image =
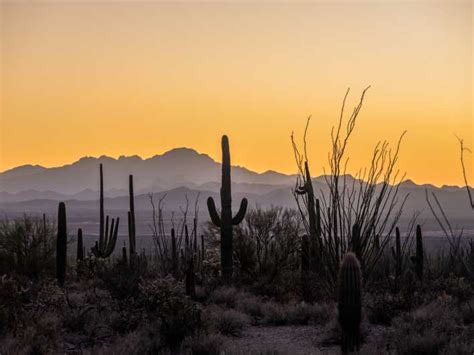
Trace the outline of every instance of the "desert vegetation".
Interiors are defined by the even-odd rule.
[[[129,176],[128,244],[117,248],[119,217],[111,218],[105,214],[103,165],[100,165],[99,239],[89,251],[84,247],[82,230],[74,231],[67,228],[67,203],[59,203],[57,221],[25,215],[22,219],[0,221],[0,353],[191,353],[195,354],[288,352],[309,353],[472,354],[474,349],[474,243],[452,229],[438,196],[427,196],[427,206],[436,217],[446,236],[448,248],[438,253],[427,253],[421,224],[415,214],[407,226],[398,222],[407,197],[398,195],[398,187],[403,178],[396,167],[403,134],[393,150],[386,141],[376,145],[369,167],[362,170],[352,183],[346,181],[347,149],[365,98],[366,90],[346,120],[346,92],[338,123],[332,132],[327,179],[329,194],[318,193],[313,186],[307,149],[308,118],[301,148],[292,135],[296,163],[299,173],[294,192],[298,208],[293,210],[274,207],[265,209],[248,205],[247,199],[241,199],[237,213],[233,212],[229,137],[222,136],[222,175],[220,207],[211,197],[207,201],[210,220],[198,222],[196,208],[189,210],[189,202],[171,227],[163,221],[163,200],[156,201],[151,193],[154,250],[137,251],[133,175]],[[67,252],[74,239],[78,250]]]

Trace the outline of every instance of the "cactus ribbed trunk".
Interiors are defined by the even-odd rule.
[[[424,258],[423,241],[421,229],[420,225],[417,225],[416,232],[416,249],[415,264],[415,268],[416,274],[419,280],[422,281],[423,279],[423,268]]]
[[[222,276],[224,280],[228,281],[232,278],[233,270],[233,225],[239,224],[245,216],[248,200],[244,198],[241,202],[239,211],[235,217],[232,217],[231,179],[231,166],[229,144],[228,138],[224,135],[222,138],[222,184],[220,192],[221,202],[221,212],[220,216],[218,215],[213,198],[209,197],[207,201],[210,216],[214,224],[220,228],[221,236],[221,262]]]
[[[339,271],[338,290],[338,316],[342,331],[342,336],[341,349],[343,353],[348,353],[360,350],[360,325],[362,317],[362,311],[361,307],[362,301],[362,275],[359,261],[354,253],[349,252],[344,257]]]
[[[228,140],[223,138],[222,143],[222,175],[221,198],[221,209],[222,207],[221,216],[221,259],[222,273],[225,279],[232,277],[233,271],[233,236],[232,215],[231,182],[231,169],[230,154]]]
[[[77,250],[77,260],[78,262],[83,261],[84,257],[84,253],[83,238],[82,230],[80,227],[78,230]]]
[[[357,223],[353,225],[352,232],[351,242],[352,244],[352,250],[355,254],[358,260],[362,260],[361,240],[360,229],[359,225]]]
[[[58,282],[59,286],[63,287],[64,285],[66,272],[67,252],[67,231],[66,212],[66,208],[64,202],[60,202],[58,208],[57,234],[56,262],[56,275]]]
[[[176,277],[178,276],[179,261],[179,257],[177,248],[177,244],[174,227],[172,230],[171,228],[171,259],[172,257],[171,263],[171,267],[173,276]]]
[[[114,218],[111,219],[110,230],[109,227],[109,215],[105,219],[104,204],[104,197],[103,174],[103,166],[104,165],[100,164],[100,221],[99,240],[92,249],[93,256],[100,258],[107,258],[113,253],[115,246],[118,234],[119,218],[114,219]]]
[[[401,239],[400,232],[398,227],[396,227],[396,236],[395,255],[395,260],[396,276],[397,278],[401,277],[402,273],[402,260],[401,243]]]
[[[129,178],[129,209],[130,207],[128,219],[129,225],[129,250],[131,257],[136,254],[136,230],[135,219],[134,198],[133,175],[130,175]]]
[[[185,278],[185,285],[186,295],[191,297],[193,300],[195,296],[195,284],[194,263],[194,258],[190,257],[187,263]]]
[[[104,238],[104,226],[105,228],[104,222],[105,218],[104,207],[104,193],[103,188],[104,190],[103,181],[103,166],[104,165],[100,164],[100,221],[99,242],[99,248],[102,249],[103,240]]]

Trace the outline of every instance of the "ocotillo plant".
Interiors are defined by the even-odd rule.
[[[338,290],[338,316],[342,331],[342,336],[341,349],[343,353],[358,351],[360,348],[360,325],[361,321],[362,285],[362,275],[359,261],[354,253],[348,252],[344,257],[339,271]]]
[[[56,262],[56,275],[58,282],[59,286],[63,287],[64,285],[66,271],[67,253],[67,231],[66,212],[66,208],[64,202],[60,202],[58,208],[57,234]]]
[[[212,197],[208,198],[207,203],[210,216],[213,223],[220,228],[221,239],[220,243],[221,251],[221,260],[222,276],[224,280],[228,280],[232,277],[233,271],[233,225],[237,225],[242,222],[245,216],[248,202],[246,198],[242,199],[238,213],[232,218],[231,176],[231,166],[229,146],[229,142],[228,138],[225,134],[222,138],[222,184],[220,192],[221,200],[221,214],[220,217],[216,209],[215,203]]]
[[[134,198],[133,175],[129,175],[129,206],[130,204],[128,215],[128,222],[129,244],[129,251],[131,256],[136,253],[136,230],[135,219]]]
[[[103,167],[100,163],[100,223],[99,240],[92,249],[92,252],[96,257],[105,258],[110,256],[114,250],[118,234],[119,218],[116,219],[116,221],[112,218],[110,233],[108,229],[109,225],[109,217],[106,218],[106,223],[104,223],[104,197],[103,174]]]
[[[77,249],[77,262],[83,261],[84,257],[85,252],[84,254],[83,237],[82,230],[80,227],[78,230]]]
[[[416,274],[419,280],[422,281],[423,277],[423,265],[424,259],[423,242],[421,229],[420,225],[417,225],[416,232],[416,247],[415,264],[415,268]]]

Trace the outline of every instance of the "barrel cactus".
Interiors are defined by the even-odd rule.
[[[339,272],[338,289],[338,318],[342,331],[342,336],[341,349],[343,353],[358,351],[360,348],[360,326],[362,315],[361,305],[362,301],[362,275],[359,261],[354,253],[350,252],[344,256]]]

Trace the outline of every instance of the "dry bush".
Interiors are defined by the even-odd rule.
[[[403,315],[393,320],[392,324],[393,328],[389,337],[388,343],[395,348],[398,353],[426,353],[433,354],[440,353],[443,349],[447,349],[450,343],[455,340],[460,341],[459,337],[462,332],[462,319],[451,298],[447,296],[442,297],[411,312]]]
[[[13,273],[35,278],[46,275],[53,275],[55,268],[55,261],[54,257],[55,247],[55,228],[53,224],[45,218],[42,219],[25,215],[23,218],[18,218],[11,221],[6,219],[0,221],[0,270],[4,273],[11,274]]]
[[[224,335],[236,336],[240,336],[243,330],[250,325],[250,318],[245,314],[241,312],[234,309],[227,309],[217,306],[213,305],[206,308],[203,314],[203,321],[206,325],[207,328],[215,332],[218,332]]]
[[[197,334],[192,337],[185,340],[183,347],[183,351],[189,350],[192,354],[197,355],[212,355],[221,353],[222,345],[225,339],[221,334]]]

